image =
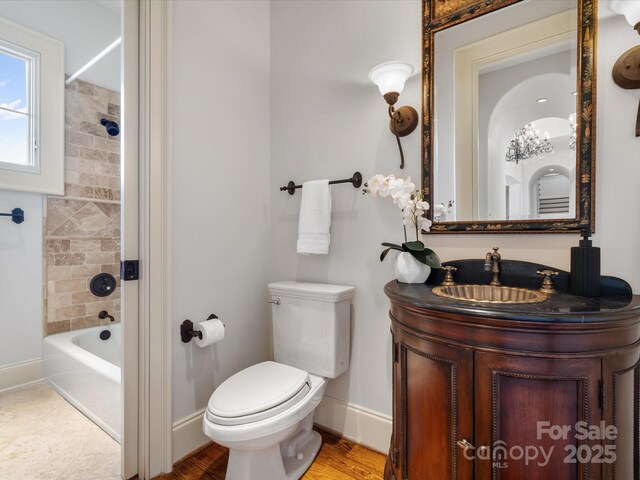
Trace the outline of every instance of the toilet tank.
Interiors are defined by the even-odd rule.
[[[350,306],[355,287],[348,286],[287,281],[268,284],[272,301],[278,301],[272,304],[272,336],[275,361],[299,368],[323,377],[336,378],[349,368],[350,331]]]

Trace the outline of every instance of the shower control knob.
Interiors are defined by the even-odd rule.
[[[109,295],[113,293],[116,287],[116,280],[114,276],[108,273],[100,273],[93,277],[90,283],[90,292],[99,297],[104,297]]]

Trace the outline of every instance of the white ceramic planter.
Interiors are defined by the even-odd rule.
[[[401,283],[407,283],[411,284],[418,283],[424,283],[427,279],[430,273],[431,268],[415,259],[409,252],[401,252],[397,254],[395,266],[395,273],[397,281]]]

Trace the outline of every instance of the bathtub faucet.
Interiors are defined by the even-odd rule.
[[[109,315],[108,311],[104,310],[102,311],[100,311],[98,315],[99,318],[102,319],[108,318],[110,321],[111,322],[115,322],[115,320],[113,316],[111,315]]]

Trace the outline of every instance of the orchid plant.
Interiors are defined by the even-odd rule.
[[[424,201],[424,196],[422,191],[417,190],[410,177],[405,178],[396,178],[393,174],[385,176],[377,173],[364,184],[363,193],[368,193],[374,196],[390,197],[402,212],[404,235],[404,241],[401,245],[385,242],[381,244],[385,247],[380,256],[382,262],[391,249],[409,253],[418,261],[433,268],[441,268],[440,258],[419,239],[420,231],[424,230],[428,231],[432,222],[424,215],[430,207],[428,202]],[[416,231],[416,241],[408,241],[407,226]]]

